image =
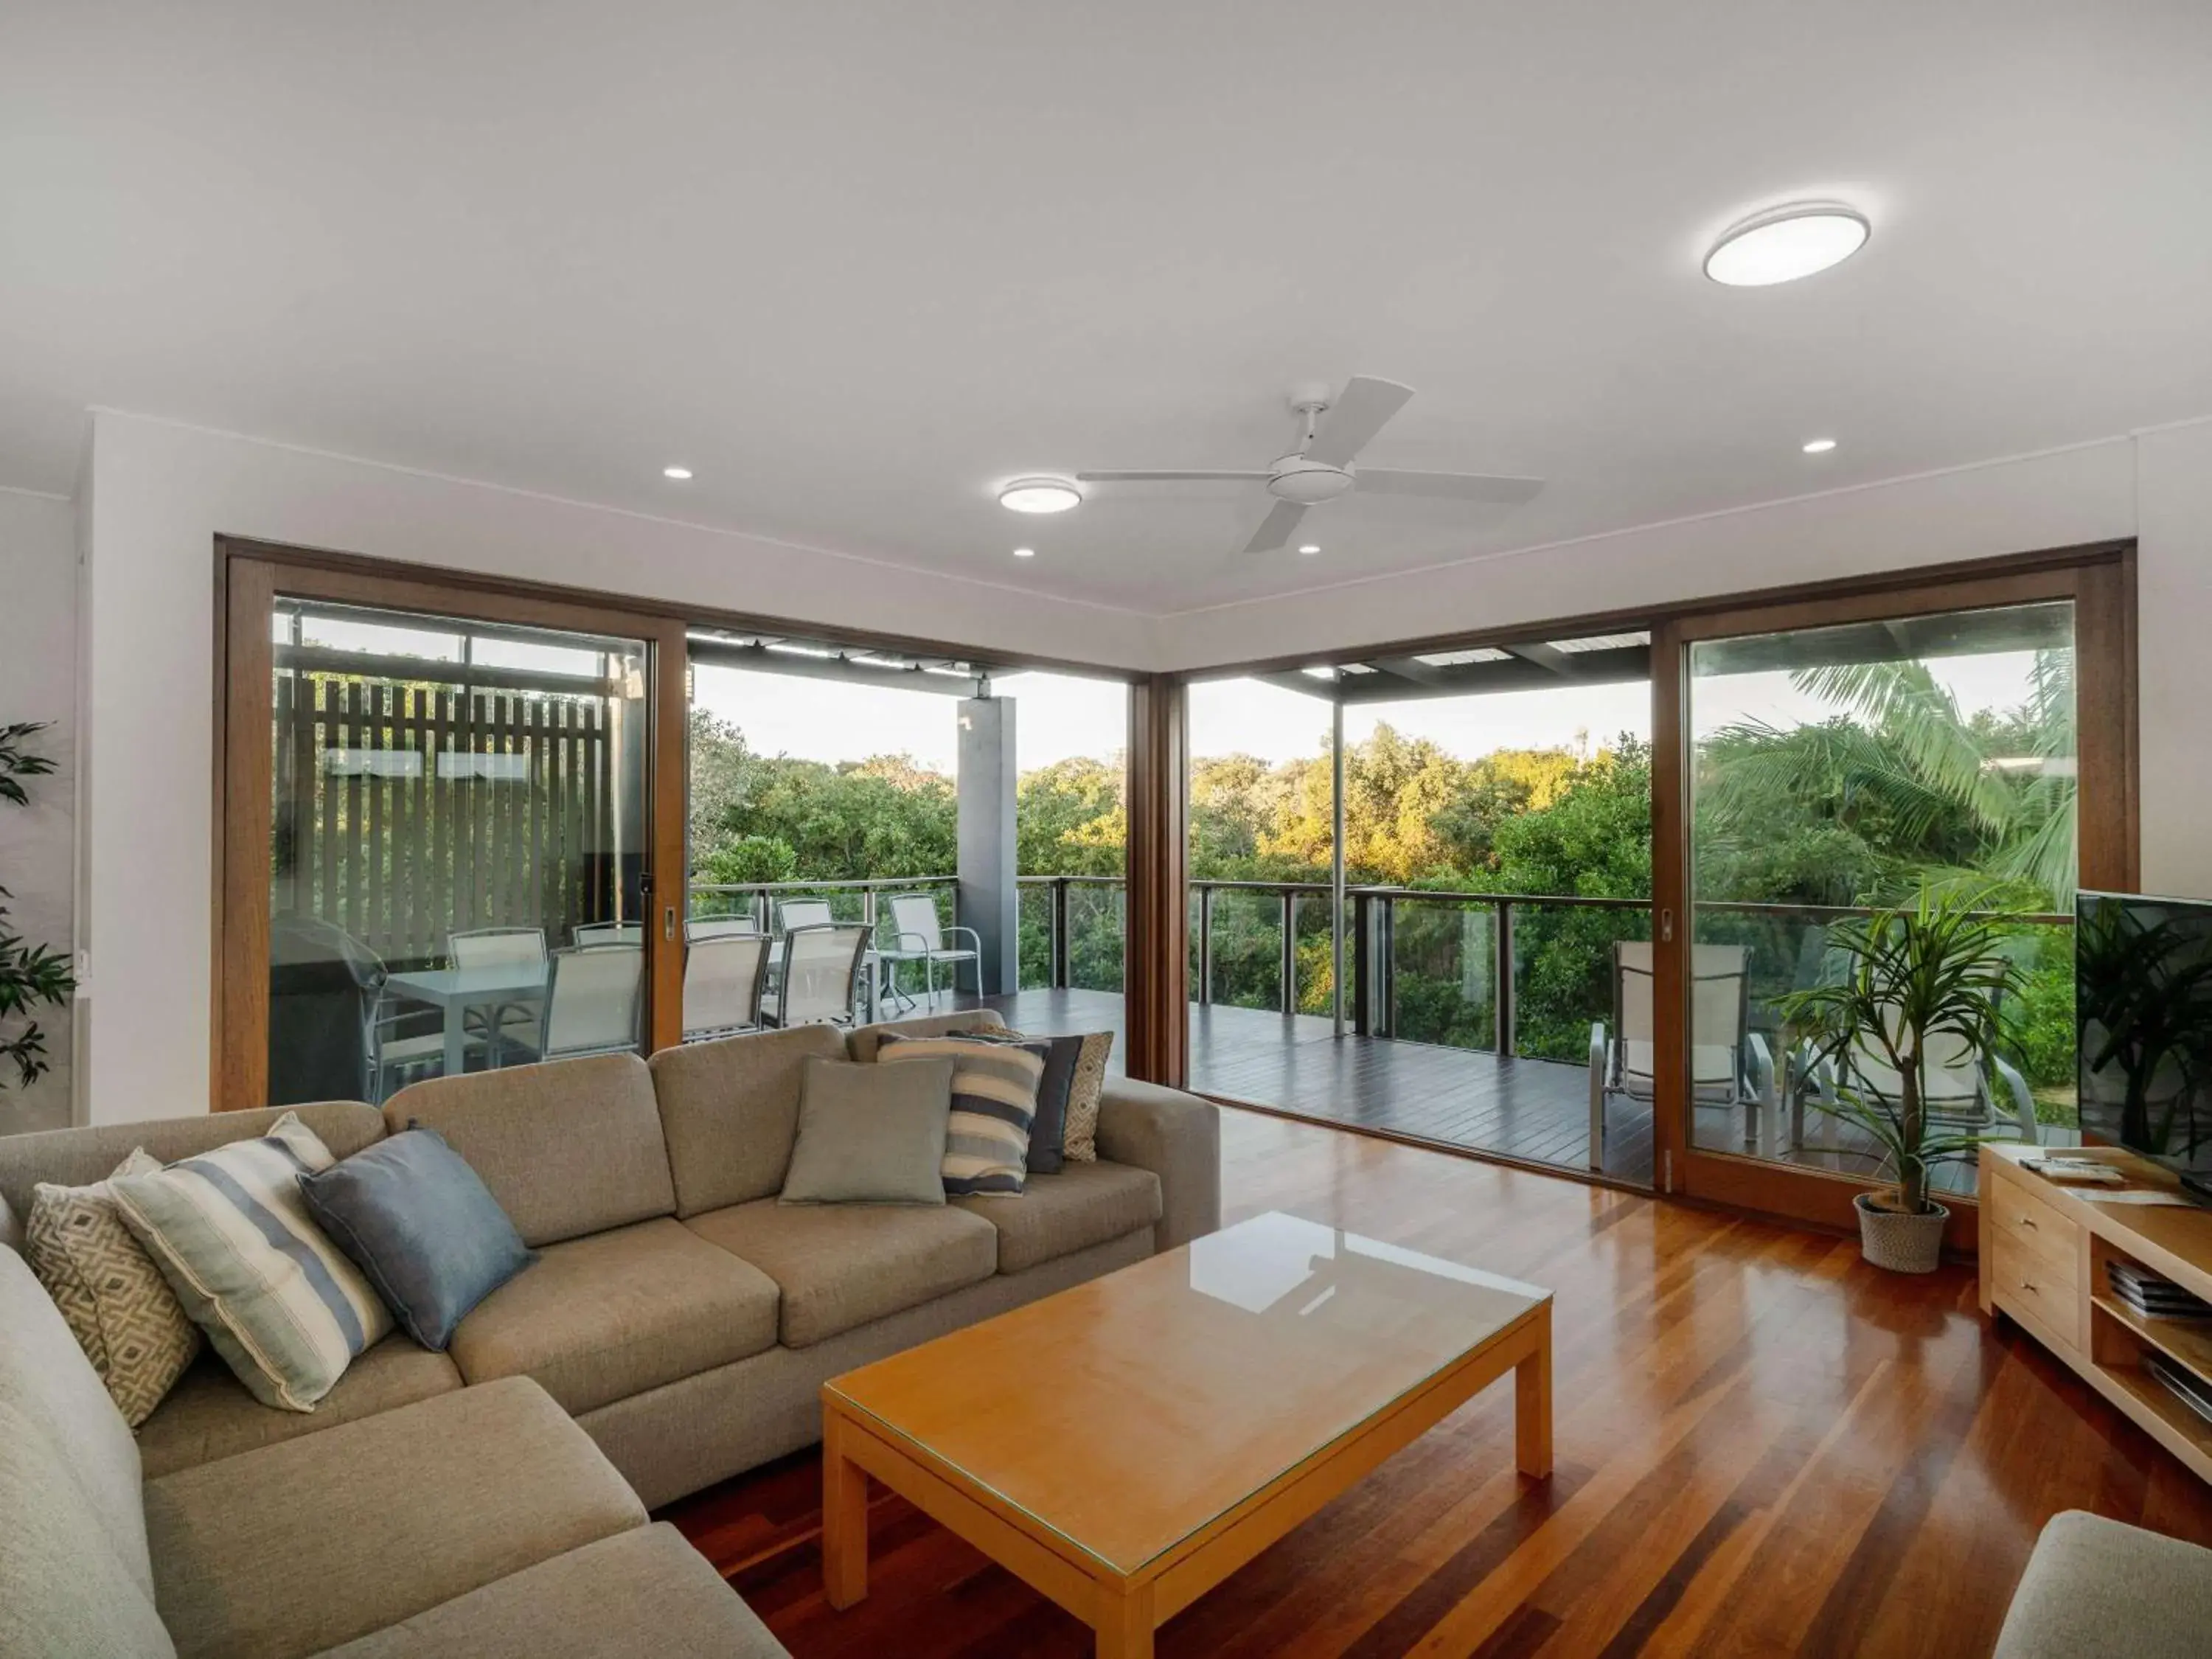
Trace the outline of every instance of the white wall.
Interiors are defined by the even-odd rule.
[[[210,1038],[204,986],[210,951],[212,539],[225,532],[793,617],[1031,650],[1112,665],[1199,667],[1290,653],[1322,654],[1405,638],[2140,534],[2145,882],[2159,890],[2212,895],[2212,843],[2198,830],[2211,810],[2197,656],[2212,634],[2212,422],[1616,535],[1425,573],[1159,619],[1083,607],[639,517],[123,416],[94,420],[82,519],[89,533],[84,715],[88,732],[78,929],[89,943],[103,1017],[86,1043],[83,1087],[94,1121],[204,1110]]]
[[[0,726],[27,720],[51,722],[52,729],[32,739],[32,746],[58,763],[54,774],[25,781],[32,802],[27,809],[0,802],[0,886],[9,888],[9,921],[25,940],[71,948],[75,890],[78,570],[74,509],[66,500],[0,489]],[[41,1009],[36,1013],[52,1069],[27,1091],[17,1085],[12,1068],[0,1078],[0,1133],[66,1126],[71,1120],[71,1010]]]
[[[2136,442],[2138,514],[2138,692],[2141,743],[2142,882],[2147,892],[2212,898],[2212,421],[2143,434]]]

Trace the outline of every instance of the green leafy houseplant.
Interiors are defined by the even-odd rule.
[[[1970,896],[1923,889],[1911,907],[1880,910],[1837,924],[1829,932],[1830,946],[1849,959],[1844,977],[1778,998],[1775,1008],[1786,1026],[1808,1044],[1813,1063],[1830,1066],[1836,1081],[1832,1097],[1813,1098],[1814,1108],[1860,1130],[1881,1148],[1895,1182],[1893,1192],[1872,1197],[1874,1206],[1908,1216],[1928,1216],[1937,1211],[1928,1197],[1931,1169],[1971,1153],[1985,1135],[1955,1130],[1932,1120],[1923,1108],[1923,1066],[1933,1039],[1954,1039],[1977,1056],[1990,1056],[2004,1040],[1996,1015],[2000,998],[2021,990],[2020,971],[2004,951],[2002,920],[1974,907]],[[1896,1082],[1887,1090],[1869,1082],[1863,1059],[1876,1061]]]
[[[22,1086],[27,1087],[48,1069],[45,1035],[31,1014],[38,1006],[64,1005],[75,985],[66,954],[52,946],[26,942],[9,923],[6,904],[0,902],[0,1064],[12,1063]],[[30,795],[22,780],[52,773],[52,760],[28,751],[26,742],[44,728],[43,723],[16,723],[0,726],[0,800],[19,806],[27,805]],[[0,886],[0,901],[10,896],[7,889]]]

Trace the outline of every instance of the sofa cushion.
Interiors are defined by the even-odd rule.
[[[443,1352],[460,1319],[489,1294],[528,1266],[534,1258],[482,1181],[434,1129],[415,1128],[400,1132],[322,1172],[301,1177],[299,1186],[307,1206],[342,1250],[362,1269],[407,1334],[425,1348]]]
[[[988,1223],[958,1208],[872,1205],[804,1206],[765,1200],[712,1212],[682,1224],[706,1240],[762,1270],[781,1292],[781,1338],[785,1346],[799,1348],[994,1275],[997,1234]]]
[[[448,1351],[470,1383],[515,1376],[531,1376],[568,1411],[580,1413],[760,1352],[776,1341],[778,1290],[764,1273],[714,1248],[672,1219],[664,1218],[547,1247],[536,1264],[493,1293],[459,1324]]]
[[[108,1521],[88,1502],[67,1447],[58,1442],[17,1403],[0,1400],[0,1654],[9,1656],[99,1656],[99,1659],[173,1659],[175,1650],[158,1616],[143,1553],[131,1562],[118,1548]]]
[[[941,1206],[947,1200],[941,1171],[946,1147],[954,1062],[949,1058],[897,1066],[864,1066],[840,1059],[810,1057],[805,1064],[799,1129],[780,1200],[786,1203],[867,1202]]]
[[[59,1457],[82,1503],[132,1581],[148,1590],[153,1583],[140,1497],[142,1474],[137,1448],[122,1416],[55,1305],[19,1255],[0,1249],[0,1407],[12,1412],[18,1433],[27,1430]],[[23,1529],[24,1520],[40,1511],[9,1501],[0,1504],[0,1536]]]
[[[536,1385],[520,1378],[452,1394],[150,1481],[144,1493],[156,1573],[156,1604],[180,1655],[245,1659],[289,1659],[361,1637],[568,1551],[646,1523],[638,1499],[580,1429]]]
[[[917,1037],[885,1031],[878,1046],[878,1065],[921,1064],[941,1058],[952,1060],[951,1100],[942,1168],[943,1188],[948,1196],[988,1194],[1018,1196],[1025,1180],[1028,1146],[1049,1046],[1042,1042],[1014,1042],[959,1033]]]
[[[299,1187],[299,1176],[329,1167],[334,1157],[313,1133],[288,1113],[262,1137],[221,1146],[154,1172],[112,1177],[108,1188],[129,1231],[154,1258],[190,1315],[237,1376],[266,1405],[307,1412],[333,1386],[354,1357],[389,1333],[392,1316],[373,1288],[309,1215]]]
[[[1005,1030],[1005,1022],[995,1012],[987,1009],[973,1009],[898,1021],[880,1023],[855,1029],[846,1035],[845,1041],[849,1058],[860,1063],[874,1063],[883,1035],[890,1032],[908,1037],[923,1036],[975,1030]]]
[[[786,1659],[784,1650],[708,1562],[670,1524],[663,1522],[617,1534],[548,1560],[326,1653],[320,1659],[605,1659],[632,1654],[659,1659]]]
[[[532,1248],[673,1213],[675,1199],[652,1080],[641,1059],[620,1053],[425,1080],[399,1091],[385,1106],[386,1124],[394,1133],[416,1123],[437,1131],[483,1180],[527,1245]]]
[[[836,1058],[844,1052],[842,1038],[834,1028],[818,1024],[672,1047],[655,1054],[648,1063],[667,1146],[679,1218],[775,1194],[783,1186],[793,1146],[804,1063],[811,1057]]]
[[[36,1187],[27,1234],[27,1258],[130,1425],[136,1427],[151,1413],[201,1351],[203,1339],[158,1267],[126,1226],[105,1182],[87,1187],[64,1187],[41,1182]],[[136,1148],[113,1173],[140,1174],[161,1170],[159,1162]]]
[[[1060,1174],[1031,1176],[1019,1199],[961,1198],[952,1201],[988,1221],[997,1230],[999,1272],[1010,1274],[1156,1224],[1163,1212],[1160,1180],[1151,1171],[1109,1163],[1068,1164]]]
[[[458,1389],[463,1385],[459,1372],[447,1356],[422,1349],[403,1334],[395,1332],[360,1355],[311,1414],[270,1408],[253,1398],[218,1357],[204,1353],[138,1431],[138,1451],[147,1480],[306,1435]]]
[[[0,1196],[21,1222],[27,1219],[34,1186],[40,1182],[71,1188],[103,1182],[135,1147],[165,1164],[231,1142],[264,1135],[285,1112],[293,1112],[338,1158],[346,1157],[384,1136],[384,1120],[374,1106],[342,1100],[262,1109],[197,1113],[187,1117],[0,1136]]]
[[[2204,1653],[2212,1625],[2212,1550],[2086,1512],[2068,1510],[2052,1517],[2044,1527],[2008,1612],[1991,1659],[2177,1659]]]

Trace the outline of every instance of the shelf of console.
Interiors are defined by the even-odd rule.
[[[2106,1264],[2116,1259],[2130,1261],[2212,1302],[2212,1210],[2179,1205],[2099,1202],[2021,1166],[2036,1148],[1987,1144],[1980,1150],[1980,1300],[1984,1314],[2005,1316],[2037,1340],[2203,1480],[2212,1483],[2212,1428],[2144,1367],[2147,1354],[2194,1375],[2212,1394],[2212,1326],[2144,1318],[2112,1293]],[[2089,1148],[2081,1154],[2123,1169],[2129,1190],[2179,1191],[2172,1174],[2136,1154],[2113,1148]]]

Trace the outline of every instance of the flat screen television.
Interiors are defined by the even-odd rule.
[[[2077,895],[2075,950],[2079,1109],[2084,1138],[2124,1146],[2184,1170],[2212,1164],[2212,902],[2084,891]]]

